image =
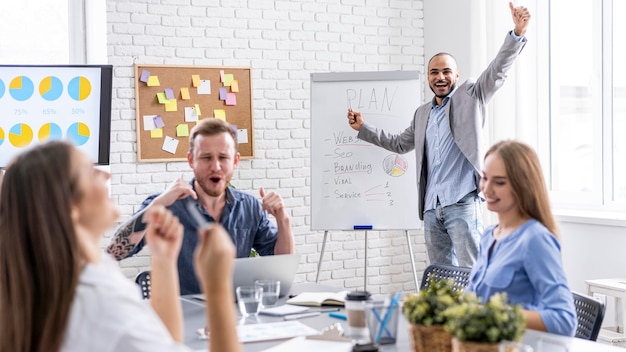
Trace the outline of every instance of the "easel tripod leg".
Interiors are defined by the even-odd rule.
[[[328,231],[325,231],[321,250],[320,257],[318,262],[316,278],[315,283],[318,283],[320,271],[325,249],[325,245],[327,240]]]
[[[410,257],[413,275],[416,291],[417,293],[419,290],[419,288],[417,275],[416,268],[412,246],[408,230],[405,231]]]

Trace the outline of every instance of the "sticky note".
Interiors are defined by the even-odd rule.
[[[175,154],[178,146],[179,141],[175,138],[168,136],[166,136],[163,143],[162,150],[163,150],[172,154]]]
[[[195,111],[195,108],[193,107],[186,107],[184,108],[185,118],[184,116],[185,122],[193,122],[198,121],[198,116]]]
[[[177,137],[185,137],[189,136],[189,129],[187,124],[180,124],[176,126],[176,133]]]
[[[223,86],[230,86],[232,81],[234,78],[233,74],[226,74],[225,73],[224,78]]]
[[[181,95],[181,99],[185,100],[189,100],[190,98],[189,89],[186,87],[182,87],[180,90]]]
[[[148,86],[160,86],[160,82],[159,81],[158,76],[151,76],[153,75],[149,76],[147,83]]]
[[[201,116],[200,104],[199,106],[199,104],[195,104],[195,111],[197,116]]]
[[[239,80],[232,80],[231,83],[231,92],[239,92],[238,81]]]
[[[219,100],[225,101],[227,98],[227,88],[220,87],[219,90]]]
[[[165,88],[165,95],[167,99],[175,99],[175,96],[172,88]]]
[[[160,104],[166,104],[168,100],[164,92],[159,92],[155,95],[157,95],[157,99]]]
[[[238,129],[237,132],[237,138],[238,144],[244,144],[249,143],[248,138],[248,130],[246,129]]]
[[[154,120],[154,124],[157,128],[161,128],[166,125],[165,124],[161,116],[159,115],[155,115],[153,119]]]
[[[200,83],[200,79],[199,75],[192,75],[192,86],[195,87],[199,87]]]
[[[155,124],[154,118],[159,115],[144,115],[143,118],[143,130],[147,131],[156,129],[158,128]]]
[[[221,109],[215,109],[214,112],[214,117],[222,120],[226,121],[226,114],[225,110]]]
[[[220,81],[223,82],[224,82],[224,70],[220,70]]]
[[[197,93],[200,94],[211,94],[211,91],[210,80],[200,80],[200,85],[197,89]]]
[[[146,70],[142,70],[140,76],[140,81],[146,83],[148,82],[150,76],[150,72]]]
[[[226,105],[232,105],[230,106],[236,105],[236,94],[234,93],[227,93]]]
[[[150,131],[150,137],[153,138],[162,138],[163,136],[163,130],[162,128],[158,128]]]
[[[165,105],[165,111],[169,112],[173,112],[177,111],[177,100],[175,99],[169,99]]]

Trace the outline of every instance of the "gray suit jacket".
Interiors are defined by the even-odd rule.
[[[458,147],[474,168],[477,186],[481,176],[483,159],[485,150],[482,134],[486,113],[486,106],[499,88],[503,85],[506,78],[506,74],[523,48],[526,41],[518,42],[509,33],[495,58],[476,80],[469,79],[459,86],[448,102],[445,109],[449,118],[452,135]],[[397,153],[405,153],[415,149],[419,206],[419,218],[423,220],[424,203],[428,169],[424,155],[425,148],[426,128],[433,101],[424,104],[417,108],[411,125],[399,134],[391,134],[365,123],[361,127],[358,134],[358,138]]]

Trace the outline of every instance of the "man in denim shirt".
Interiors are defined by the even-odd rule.
[[[190,147],[187,157],[188,162],[194,173],[194,178],[189,183],[179,179],[172,183],[165,192],[148,197],[142,204],[140,210],[116,231],[107,249],[118,261],[140,252],[145,244],[144,235],[145,225],[142,219],[144,211],[153,204],[167,206],[184,226],[184,235],[182,247],[178,259],[181,295],[200,293],[200,288],[193,269],[193,253],[196,247],[198,226],[187,209],[185,203],[190,201],[208,221],[220,223],[229,234],[235,245],[238,257],[248,257],[253,247],[260,255],[289,254],[295,251],[294,240],[289,218],[281,197],[275,192],[265,193],[264,188],[259,189],[262,203],[252,196],[229,187],[230,181],[241,157],[237,150],[237,136],[231,125],[221,120],[211,118],[201,120],[192,130],[189,137]],[[268,219],[267,212],[276,218],[276,226]]]
[[[482,170],[483,147],[482,130],[485,120],[486,106],[506,80],[506,73],[511,67],[526,43],[525,33],[531,16],[525,7],[515,7],[509,2],[510,9],[515,28],[506,35],[504,42],[495,58],[476,80],[470,79],[457,86],[459,75],[455,59],[449,53],[438,53],[429,60],[427,74],[430,88],[436,96],[430,101],[417,108],[411,125],[400,134],[393,134],[365,123],[362,114],[349,108],[347,116],[350,126],[358,132],[358,138],[398,153],[405,153],[415,149],[418,193],[418,215],[424,222],[424,233],[430,263],[436,263],[470,267],[475,263],[480,236],[483,231],[482,216],[482,200],[478,193],[478,183]]]

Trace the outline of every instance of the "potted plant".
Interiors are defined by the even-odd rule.
[[[452,344],[452,352],[490,352],[499,350],[499,344],[504,341],[519,342],[525,330],[525,319],[520,305],[513,305],[508,303],[506,293],[495,294],[484,304],[472,293],[466,293],[460,304],[451,307],[443,313],[446,318],[445,329],[453,335]],[[515,352],[515,346],[505,352]]]
[[[453,288],[454,280],[436,280],[434,276],[429,276],[427,286],[416,294],[409,295],[405,300],[403,306],[403,313],[410,324],[410,331],[413,349],[416,352],[451,352],[451,335],[443,328],[448,318],[443,314],[447,309],[453,306],[458,305],[462,292]]]

